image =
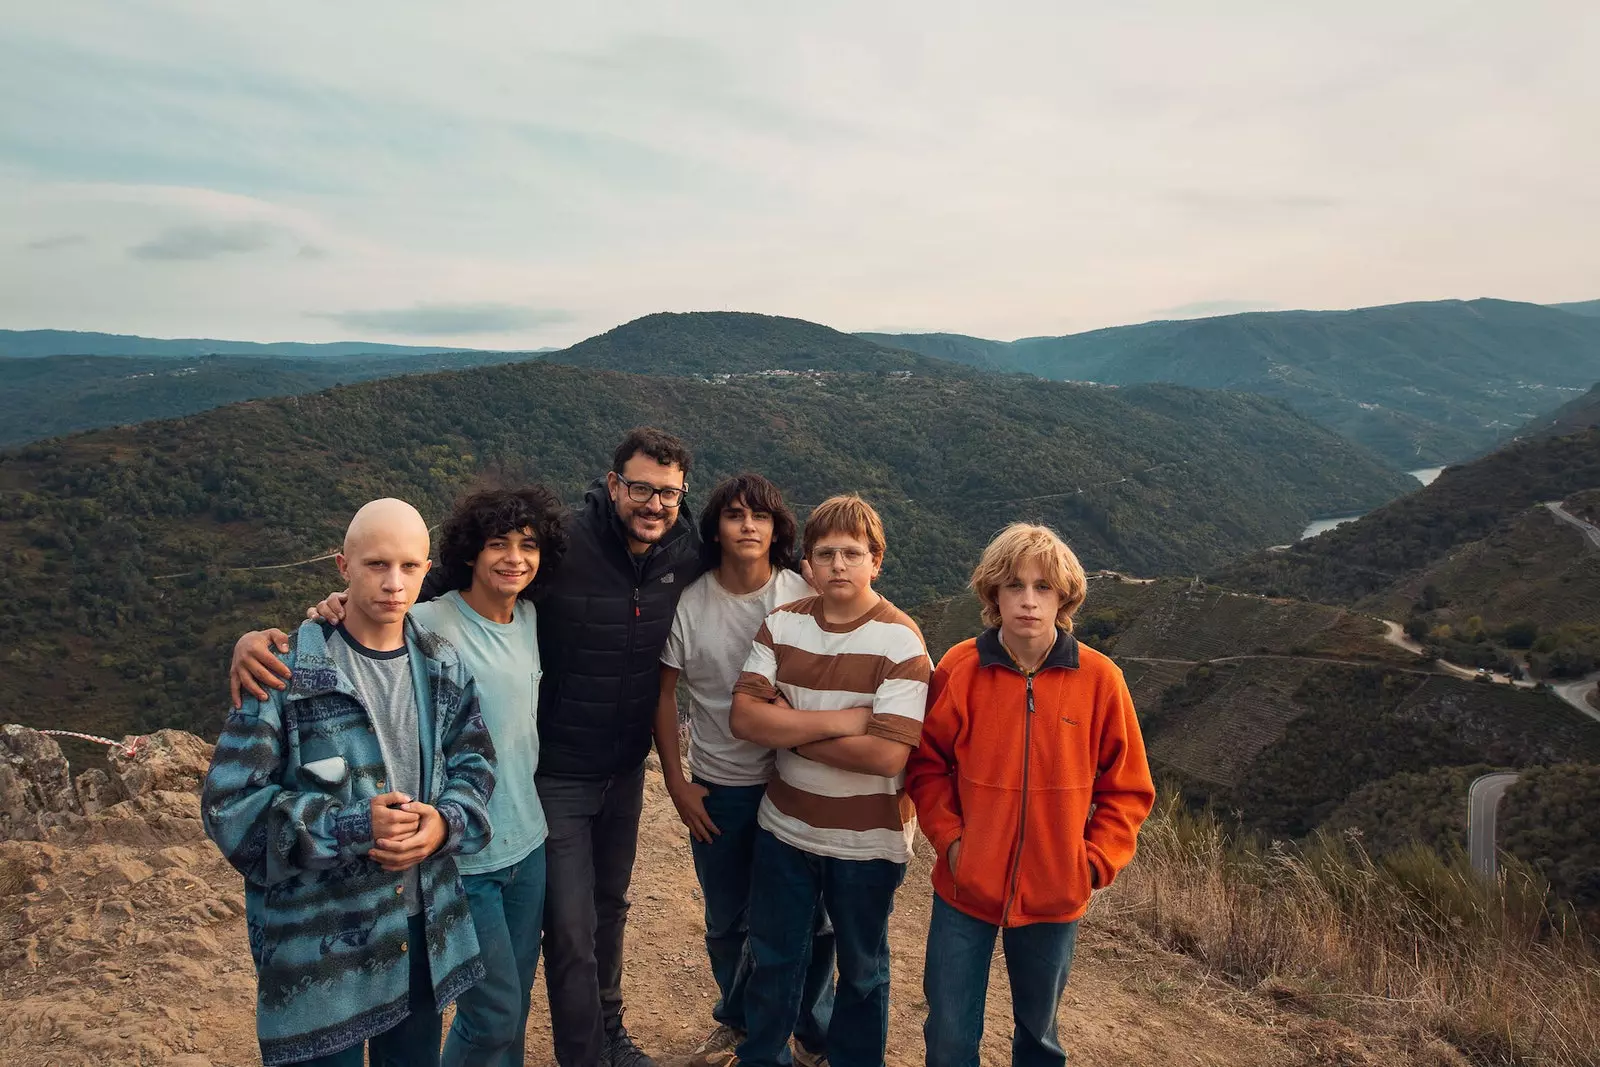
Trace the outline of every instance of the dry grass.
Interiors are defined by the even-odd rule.
[[[1475,1064],[1600,1066],[1600,951],[1569,913],[1551,913],[1545,886],[1527,870],[1512,868],[1493,886],[1476,880],[1463,856],[1444,858],[1424,849],[1374,861],[1353,837],[1321,836],[1302,849],[1276,844],[1265,847],[1229,833],[1212,817],[1191,815],[1171,801],[1145,825],[1136,862],[1123,873],[1106,903],[1152,932],[1161,942],[1196,957],[1242,986],[1258,989],[1310,1011],[1349,1021],[1424,1028],[1456,1046]]]

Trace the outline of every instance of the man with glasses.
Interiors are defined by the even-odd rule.
[[[680,515],[692,456],[681,440],[656,428],[630,430],[615,452],[611,472],[590,487],[572,525],[567,554],[538,613],[543,670],[539,708],[541,755],[535,783],[549,825],[545,925],[545,965],[556,1058],[561,1067],[655,1067],[623,1027],[621,987],[624,931],[643,797],[644,761],[651,747],[661,654],[670,632],[679,596],[700,574],[700,541],[692,523]]]

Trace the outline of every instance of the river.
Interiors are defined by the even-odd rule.
[[[1300,536],[1300,540],[1308,539],[1361,517],[1362,512],[1348,515],[1324,518],[1315,520],[1306,527]],[[1407,472],[1425,486],[1430,484],[1442,473],[1443,467],[1428,467]]]

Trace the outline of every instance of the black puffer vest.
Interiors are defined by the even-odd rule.
[[[659,687],[659,658],[670,632],[680,593],[701,573],[699,536],[685,514],[644,556],[634,556],[602,480],[591,486],[571,526],[568,550],[550,587],[538,604],[538,633],[543,672],[538,713],[540,744],[539,774],[596,779],[637,767],[649,751]]]

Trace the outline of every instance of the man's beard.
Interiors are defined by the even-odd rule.
[[[642,543],[653,543],[660,540],[670,528],[666,520],[667,516],[664,512],[654,515],[638,511],[629,521],[628,526],[630,535],[636,540]],[[661,524],[659,531],[646,534],[641,532],[638,524],[646,521],[655,521]]]

